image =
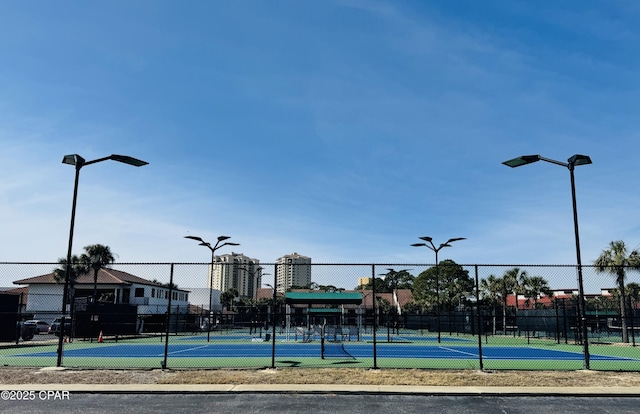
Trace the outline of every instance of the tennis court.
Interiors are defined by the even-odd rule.
[[[493,340],[479,348],[477,337],[442,336],[439,343],[436,336],[395,336],[386,341],[386,335],[377,335],[375,349],[372,335],[362,336],[359,341],[302,341],[277,335],[275,343],[238,332],[214,336],[209,343],[203,335],[170,337],[168,345],[161,337],[100,343],[81,341],[65,344],[64,365],[70,367],[137,368],[156,368],[163,366],[170,368],[222,368],[288,366],[322,367],[344,364],[368,368],[374,365],[383,368],[479,369],[481,357],[485,369],[539,369],[566,370],[581,369],[584,358],[580,345],[559,344],[549,341],[539,341],[532,345],[522,340],[515,344],[512,337],[508,344]],[[596,369],[640,370],[640,349],[606,346],[593,346],[590,359]],[[4,365],[35,366],[54,366],[58,350],[53,344],[0,350],[0,360]]]

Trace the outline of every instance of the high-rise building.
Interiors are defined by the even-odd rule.
[[[368,285],[371,284],[372,280],[372,278],[370,277],[360,277],[362,278],[358,278],[358,286],[359,286],[363,287]]]
[[[311,258],[299,254],[295,252],[281,257],[276,260],[277,268],[277,290],[280,292],[284,292],[293,286],[308,286],[311,282]]]
[[[219,290],[223,292],[233,288],[237,290],[240,297],[255,298],[258,289],[261,285],[262,269],[259,265],[259,260],[245,256],[241,253],[233,253],[216,256],[213,264],[213,269],[209,267],[211,288]]]

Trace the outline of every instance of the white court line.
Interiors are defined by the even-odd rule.
[[[179,353],[186,352],[203,348],[206,348],[210,345],[205,345],[201,346],[190,348],[185,349],[177,351],[168,352],[168,356],[170,354],[175,354]],[[164,356],[164,351],[162,354],[158,354],[157,356]]]
[[[452,352],[458,353],[471,356],[478,357],[479,355],[475,353],[472,353],[459,350],[451,348],[439,346],[441,347],[438,348],[443,349]]]

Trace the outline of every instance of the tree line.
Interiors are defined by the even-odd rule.
[[[387,269],[388,272],[363,285],[356,286],[356,290],[371,289],[374,282],[376,292],[383,293],[390,293],[397,289],[407,289],[412,291],[413,302],[406,305],[408,311],[420,310],[424,312],[438,309],[448,311],[468,307],[475,302],[475,283],[468,270],[448,258],[415,276],[411,275],[408,270],[401,270]],[[492,275],[480,281],[480,293],[483,300],[490,304],[499,303],[506,308],[507,296],[518,294],[523,296],[527,302],[533,302],[533,306],[537,308],[539,298],[543,295],[552,296],[552,291],[547,280],[540,276],[529,276],[527,272],[517,267],[506,271],[502,277]]]
[[[391,292],[395,289],[410,289],[414,301],[405,305],[405,312],[422,311],[449,311],[473,305],[469,299],[475,294],[475,283],[464,268],[451,260],[444,260],[415,277],[406,270],[387,269],[387,273],[375,278],[364,285],[357,286],[356,290],[371,289],[374,282],[376,292]],[[638,248],[630,250],[622,240],[610,242],[609,247],[603,250],[593,264],[597,273],[609,274],[615,277],[617,287],[610,292],[611,297],[600,297],[587,300],[586,308],[597,308],[612,309],[615,301],[621,318],[622,342],[629,343],[628,309],[637,310],[640,299],[640,284],[634,282],[625,285],[627,271],[640,271],[640,253]],[[480,281],[479,290],[482,302],[486,305],[502,308],[503,326],[506,325],[508,304],[507,299],[511,296],[515,297],[515,310],[519,309],[517,297],[523,297],[527,305],[532,305],[534,309],[545,306],[538,300],[544,295],[553,300],[553,293],[547,280],[543,276],[529,275],[525,270],[515,267],[506,271],[502,276],[490,275]]]

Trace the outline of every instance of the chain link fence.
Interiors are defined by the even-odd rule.
[[[62,310],[64,283],[53,279],[57,263],[0,263],[0,280],[14,282],[0,293],[0,359],[4,366],[62,366],[108,368],[177,368],[276,367],[287,366],[456,369],[582,369],[640,371],[640,349],[636,347],[638,332],[638,272],[628,270],[626,295],[621,296],[613,275],[597,273],[593,267],[583,265],[585,309],[581,312],[576,266],[486,265],[459,265],[447,259],[436,265],[422,264],[308,264],[304,272],[295,265],[264,264],[254,269],[228,264],[224,272],[201,263],[117,264],[80,276],[68,286],[66,309]]]

